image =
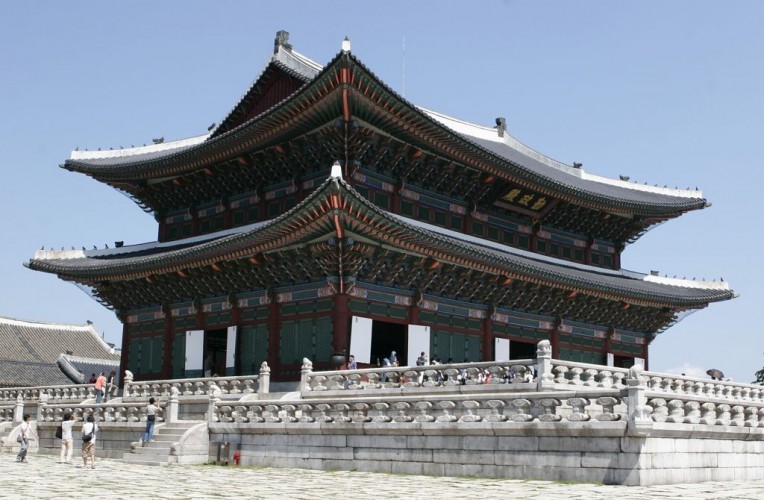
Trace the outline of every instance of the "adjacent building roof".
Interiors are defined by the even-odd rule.
[[[100,362],[97,366],[108,367],[107,373],[112,370],[118,371],[120,355],[102,339],[92,324],[78,325],[47,323],[0,317],[0,386],[8,387],[81,383],[89,378],[91,371],[83,381],[81,371],[62,368],[60,358],[68,356],[78,360],[90,360]]]

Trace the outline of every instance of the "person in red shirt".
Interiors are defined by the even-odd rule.
[[[106,378],[104,372],[101,372],[95,383],[96,397],[96,404],[100,404],[104,395],[104,391],[106,382]]]

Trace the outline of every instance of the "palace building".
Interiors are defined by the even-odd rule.
[[[256,373],[266,360],[276,381],[297,379],[304,356],[320,368],[330,368],[332,355],[353,353],[359,362],[375,364],[395,349],[402,364],[412,364],[422,350],[444,362],[534,358],[538,341],[549,339],[556,359],[629,367],[638,359],[648,364],[650,341],[686,314],[735,295],[726,282],[673,279],[621,269],[621,252],[652,227],[709,204],[700,191],[660,188],[589,174],[580,164],[566,165],[540,154],[509,136],[503,117],[488,126],[469,123],[410,103],[384,83],[352,53],[347,38],[337,56],[323,66],[294,51],[284,31],[278,33],[270,62],[232,110],[204,136],[114,151],[75,151],[61,167],[91,177],[125,193],[159,222],[157,242],[94,250],[41,250],[25,265],[88,288],[96,300],[114,310],[123,323],[122,368],[149,379]]]

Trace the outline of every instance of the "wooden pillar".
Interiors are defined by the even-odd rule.
[[[241,375],[241,352],[242,334],[240,322],[240,311],[237,300],[233,297],[229,297],[229,302],[231,305],[231,326],[236,326],[236,338],[234,368],[235,375]]]
[[[345,294],[337,294],[333,296],[334,306],[332,312],[333,344],[334,353],[342,353],[349,354],[349,345],[350,341],[349,322],[350,315],[349,302],[350,297]]]
[[[563,321],[559,320],[555,322],[553,328],[550,332],[550,341],[552,352],[552,359],[560,359],[560,329]]]
[[[118,313],[118,317],[123,324],[122,333],[121,355],[120,360],[120,365],[118,377],[120,388],[124,388],[124,378],[125,372],[128,368],[128,359],[130,354],[128,349],[129,345],[129,325],[127,319],[127,314]]]
[[[418,298],[420,294],[416,294],[418,295],[412,298],[412,305],[408,309],[408,323],[411,325],[420,325],[420,309],[417,303]]]
[[[280,304],[276,302],[275,297],[271,297],[271,302],[269,306],[268,329],[268,349],[267,360],[275,379],[279,379],[281,371],[280,352],[280,329],[281,325],[280,312]]]
[[[486,318],[482,319],[482,325],[483,357],[482,361],[493,361],[495,357],[495,338],[492,327],[492,310],[488,310]]]
[[[584,251],[584,264],[589,265],[591,264],[591,255],[592,247],[594,243],[594,239],[591,235],[587,239],[586,245]]]
[[[172,368],[173,357],[172,357],[174,338],[174,321],[170,307],[163,307],[163,311],[165,318],[164,346],[163,359],[163,366],[161,372],[160,377],[164,379],[168,379],[172,378],[173,366]]]
[[[649,370],[649,365],[648,348],[649,344],[646,338],[646,342],[642,345],[642,357],[644,360],[644,367],[645,371]]]
[[[622,252],[624,248],[622,244],[616,244],[615,247],[615,251],[613,257],[612,268],[615,270],[619,270],[621,267],[621,252]]]

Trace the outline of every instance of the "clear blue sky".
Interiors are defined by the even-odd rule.
[[[395,90],[404,92],[403,41],[405,37],[405,97],[416,104],[479,124],[492,125],[496,116],[506,116],[509,133],[531,147],[565,163],[581,162],[590,173],[678,187],[699,187],[714,206],[659,226],[624,251],[623,267],[637,271],[729,281],[741,297],[698,312],[659,336],[651,348],[651,370],[700,374],[715,366],[736,381],[749,382],[764,364],[761,328],[755,315],[764,305],[758,250],[761,240],[762,140],[764,108],[764,1],[517,1],[252,2],[190,0],[125,2],[0,2],[0,198],[3,214],[3,240],[0,264],[0,315],[24,319],[78,323],[91,319],[109,342],[121,342],[121,326],[116,317],[73,285],[21,266],[41,247],[113,246],[115,239],[130,244],[156,240],[156,222],[122,194],[87,177],[57,168],[75,147],[94,149],[143,144],[158,136],[173,140],[203,133],[211,122],[220,122],[260,72],[270,56],[276,30],[289,30],[294,49],[323,64],[334,57],[344,36],[351,37],[353,53]]]

